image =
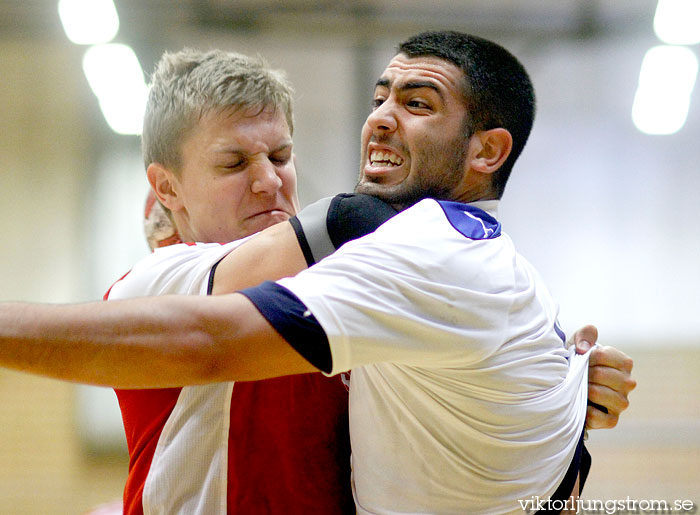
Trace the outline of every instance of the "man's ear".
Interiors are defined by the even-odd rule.
[[[509,131],[503,128],[496,128],[484,131],[480,131],[472,135],[470,139],[469,152],[469,164],[470,168],[478,172],[488,174],[495,172],[501,167],[510,154],[512,147],[512,137]]]
[[[183,208],[183,202],[182,198],[179,194],[179,182],[171,170],[159,163],[150,163],[147,169],[147,177],[153,191],[159,201],[172,212],[176,212]]]

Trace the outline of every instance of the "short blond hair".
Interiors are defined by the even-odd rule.
[[[175,53],[164,53],[154,70],[144,119],[142,138],[142,151],[146,167],[155,161],[178,172],[181,162],[181,145],[184,139],[202,118],[210,112],[256,108],[261,110],[270,109],[284,113],[291,133],[293,132],[293,91],[283,71],[271,69],[262,58],[218,50],[200,51],[187,48]]]

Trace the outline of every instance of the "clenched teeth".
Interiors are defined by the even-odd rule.
[[[403,163],[403,159],[395,154],[387,151],[373,151],[370,155],[370,161],[372,165],[378,165],[399,166]]]

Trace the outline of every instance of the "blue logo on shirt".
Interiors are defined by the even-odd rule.
[[[501,224],[494,218],[483,210],[470,205],[451,201],[438,201],[451,225],[467,238],[475,240],[492,239],[501,235]]]

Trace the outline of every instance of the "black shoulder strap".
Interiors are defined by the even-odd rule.
[[[329,197],[320,200],[306,207],[294,217],[290,218],[289,221],[294,229],[301,248],[304,254],[308,266],[312,265],[333,252],[335,249],[328,233],[326,218],[333,198]]]
[[[390,205],[375,197],[359,194],[340,194],[334,197],[325,198],[310,205],[289,220],[294,229],[308,266],[312,265],[331,254],[338,248],[348,241],[364,236],[374,231],[387,220],[397,214],[396,210]]]

